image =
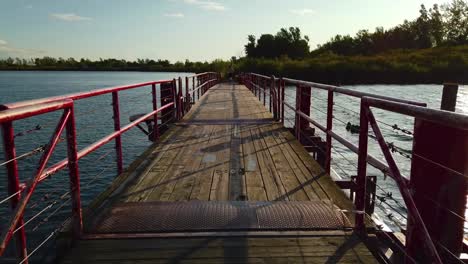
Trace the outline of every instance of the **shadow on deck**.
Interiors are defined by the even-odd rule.
[[[221,84],[211,88],[182,120],[169,130],[168,134],[149,149],[125,175],[117,178],[113,188],[94,203],[94,209],[86,224],[86,235],[63,257],[63,263],[310,263],[376,263],[375,259],[369,250],[352,230],[354,216],[343,211],[352,211],[353,205],[332,180],[287,129],[275,121],[266,109],[245,86],[230,84]]]

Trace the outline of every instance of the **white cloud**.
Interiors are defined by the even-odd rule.
[[[89,17],[87,17],[79,16],[79,15],[72,13],[53,13],[55,14],[50,14],[50,17],[54,19],[70,22],[83,21],[88,21],[93,19]]]
[[[1,45],[0,48],[0,53],[3,52],[4,52],[9,55],[16,56],[33,56],[42,54],[46,53],[43,50],[29,49],[18,48],[4,45]]]
[[[189,4],[196,5],[205,10],[214,11],[224,11],[228,9],[222,4],[218,2],[213,1],[209,1],[191,0],[184,0],[185,3]]]
[[[0,39],[0,53],[4,53],[8,55],[17,56],[32,56],[41,54],[45,53],[45,52],[41,50],[31,49],[27,49],[14,47],[8,44],[8,42],[4,40]]]
[[[184,18],[184,14],[182,13],[167,13],[163,15],[166,17],[179,18]]]
[[[315,13],[315,11],[311,9],[304,8],[302,9],[296,9],[290,10],[290,12],[296,15],[298,15],[303,16],[313,14]]]
[[[28,5],[26,6],[25,7],[25,8],[30,9],[34,8],[33,7],[32,5]]]

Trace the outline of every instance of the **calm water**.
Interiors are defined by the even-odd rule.
[[[189,75],[185,73],[96,72],[0,72],[0,104],[4,103],[91,90],[93,89],[155,80],[168,79]],[[53,204],[25,227],[28,232],[35,231],[33,236],[28,236],[28,245],[31,251],[69,214],[70,208],[68,197],[62,197],[68,190],[68,177],[66,171],[58,173],[40,185],[26,214],[25,220],[37,215],[46,205]],[[110,94],[76,102],[76,119],[78,131],[78,143],[79,149],[106,135],[113,130],[111,99]],[[82,192],[84,206],[107,186],[115,175],[115,157],[112,142],[97,151],[80,161]],[[440,106],[442,87],[438,85],[366,85],[345,87],[351,89],[424,102],[430,107],[436,108]],[[58,118],[58,114],[49,114],[24,121],[15,122],[15,133],[24,132],[16,138],[17,154],[25,153],[46,143]],[[379,204],[377,210],[382,215],[391,215],[394,220],[387,223],[394,228],[404,224],[405,208],[401,207],[403,203],[391,178],[384,180],[380,172],[369,167],[369,175],[377,175],[379,188],[377,194],[382,196],[391,191],[393,199],[387,199],[385,203]],[[358,140],[357,134],[352,134],[345,129],[345,123],[359,124],[359,100],[345,95],[336,95],[334,130],[344,137],[357,144]],[[150,86],[120,93],[122,125],[126,124],[130,115],[149,112],[151,108]],[[333,158],[333,169],[343,178],[356,174],[357,155],[335,142]],[[147,139],[138,129],[132,129],[123,136],[124,153],[126,166],[149,146]],[[412,138],[383,124],[379,124],[388,142],[392,142],[403,150],[411,150]],[[390,125],[396,124],[400,127],[412,131],[413,119],[396,114],[375,110],[376,118]],[[312,117],[325,125],[326,94],[319,90],[313,90]],[[39,154],[19,161],[21,180],[29,179],[37,163]],[[468,87],[461,86],[456,111],[468,114]],[[394,153],[403,174],[409,175],[410,160],[404,156]],[[49,164],[53,163],[66,157],[65,143],[61,142]],[[0,167],[0,202],[6,195],[5,170]],[[376,156],[382,157],[376,142],[370,139],[369,146],[371,153]],[[7,202],[0,205],[0,222],[4,223]],[[294,102],[294,88],[288,88],[286,100]],[[41,130],[33,130],[39,125]],[[3,148],[0,154],[3,158]]]

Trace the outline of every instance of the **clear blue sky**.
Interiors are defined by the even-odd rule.
[[[337,34],[354,34],[360,29],[373,29],[379,25],[387,28],[417,17],[420,3],[428,7],[435,3],[443,4],[448,0],[254,0],[82,0],[78,1],[66,0],[0,0],[0,57],[12,56],[25,57],[44,56],[86,58],[92,59],[113,57],[128,59],[145,58],[177,60],[212,60],[218,58],[226,59],[232,56],[244,55],[243,48],[248,34],[276,33],[281,27],[297,26],[311,39],[310,46],[314,48]]]

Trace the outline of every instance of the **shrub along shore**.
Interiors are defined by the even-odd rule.
[[[157,72],[195,72],[216,71],[226,75],[231,71],[238,72],[253,72],[268,75],[273,75],[331,84],[417,84],[429,83],[440,84],[444,82],[468,83],[468,44],[459,46],[443,47],[414,50],[394,50],[380,54],[368,56],[352,56],[336,55],[332,53],[325,53],[312,58],[298,59],[280,58],[276,59],[254,58],[243,58],[232,61],[217,60],[210,62],[181,62],[171,63],[167,61],[141,60],[130,62],[122,60],[110,59],[96,61],[67,59],[56,59],[48,57],[29,61],[18,59],[0,60],[0,70],[34,70],[57,71],[134,71]]]

